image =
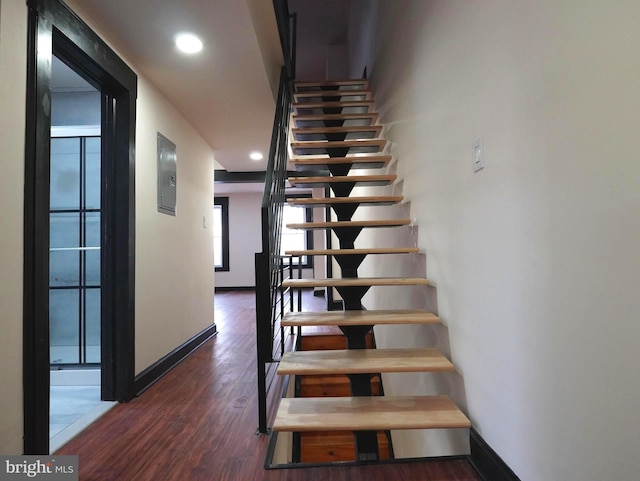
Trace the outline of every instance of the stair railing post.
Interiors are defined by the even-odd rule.
[[[298,289],[298,303],[297,308],[298,312],[302,312],[302,289]],[[297,268],[298,266],[297,272],[298,270],[298,279],[302,279],[302,257],[298,255],[298,263]]]
[[[266,287],[269,282],[269,265],[268,252],[255,253],[256,306],[256,320],[258,387],[258,433],[263,434],[268,433],[267,420],[266,365],[270,357],[268,351],[270,348],[270,331],[269,327],[270,323],[270,308],[269,291]]]
[[[265,177],[265,187],[261,210],[262,234],[262,252],[255,254],[257,355],[258,373],[258,401],[259,433],[268,433],[267,420],[268,416],[267,409],[267,378],[269,370],[268,364],[276,362],[283,353],[285,345],[285,332],[280,323],[284,313],[284,294],[282,290],[283,270],[283,259],[280,254],[284,189],[286,173],[289,121],[292,96],[286,69],[281,70],[280,83],[269,153],[269,161]],[[279,347],[276,337],[280,336]]]

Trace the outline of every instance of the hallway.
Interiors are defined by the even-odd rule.
[[[55,453],[79,455],[80,479],[84,481],[111,480],[125,481],[134,480],[190,481],[195,480],[240,481],[303,481],[314,480],[349,481],[353,480],[382,481],[428,480],[433,481],[480,481],[472,467],[464,460],[440,461],[384,465],[278,470],[265,471],[263,467],[268,441],[268,436],[256,436],[257,417],[255,345],[255,297],[252,291],[215,293],[215,316],[219,333],[139,397],[127,404],[119,404],[85,431]],[[304,302],[317,302],[321,299],[309,297]],[[274,385],[273,392],[279,393],[279,388]]]

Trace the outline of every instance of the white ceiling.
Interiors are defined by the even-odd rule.
[[[231,172],[264,171],[266,167],[280,71],[283,61],[272,0],[65,0],[67,4],[84,18],[122,54],[131,64],[163,93],[212,147],[218,166]],[[298,78],[306,78],[313,74],[303,71],[313,59],[301,63],[300,55],[311,57],[311,49],[346,43],[350,0],[289,0],[290,10],[298,13]],[[203,40],[204,48],[200,55],[186,56],[175,49],[173,39],[175,34],[184,31],[195,33]],[[265,158],[258,162],[248,159],[251,151],[261,151]],[[313,66],[310,71],[323,71],[324,67]],[[233,189],[242,189],[237,183]],[[248,190],[259,189],[255,185]]]
[[[216,161],[229,171],[246,171],[265,170],[274,113],[275,96],[282,57],[276,23],[271,0],[66,0],[70,7],[84,17],[113,42],[114,46],[169,99],[213,148]],[[174,48],[173,39],[175,33],[187,31],[197,34],[204,41],[204,49],[200,54],[189,56],[180,53]],[[248,159],[251,151],[264,152],[265,159],[258,162]]]

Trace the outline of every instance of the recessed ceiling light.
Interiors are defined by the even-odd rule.
[[[262,154],[259,152],[253,152],[250,154],[250,158],[255,161],[258,161],[263,159],[263,154]]]
[[[176,35],[175,40],[176,47],[181,51],[188,54],[193,54],[197,53],[201,51],[203,47],[203,43],[196,35],[188,33],[183,33]]]

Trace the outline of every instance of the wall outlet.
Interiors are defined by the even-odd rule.
[[[474,172],[477,172],[485,167],[484,160],[484,152],[483,141],[482,137],[473,143],[472,152],[473,164],[473,168]]]

